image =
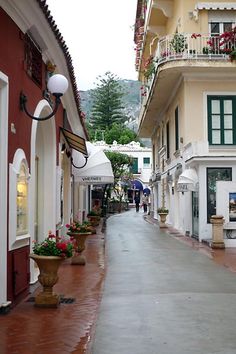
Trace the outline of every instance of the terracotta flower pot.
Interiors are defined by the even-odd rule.
[[[53,293],[53,286],[57,283],[58,279],[58,269],[64,260],[64,258],[56,256],[42,256],[34,254],[28,255],[36,262],[39,268],[40,273],[38,277],[39,282],[43,287],[43,291],[38,294],[35,299],[35,306],[40,307],[58,307],[60,302],[60,298],[58,294]]]

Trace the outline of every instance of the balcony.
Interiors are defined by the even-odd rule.
[[[170,95],[174,90],[181,77],[200,72],[204,74],[209,73],[215,74],[215,70],[222,73],[229,74],[235,70],[235,64],[231,61],[236,59],[236,50],[234,53],[234,48],[236,48],[236,41],[232,40],[227,41],[222,39],[222,35],[213,37],[209,35],[199,34],[194,33],[192,34],[175,34],[166,36],[159,40],[157,49],[153,56],[148,59],[152,66],[150,71],[150,66],[146,67],[144,71],[144,82],[142,88],[142,104],[139,119],[139,133],[141,137],[149,137],[151,125],[156,123],[158,117],[154,122],[153,111],[156,117],[161,114]],[[149,119],[149,128],[143,121]]]

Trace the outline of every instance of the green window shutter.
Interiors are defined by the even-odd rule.
[[[236,96],[208,96],[207,102],[208,116],[208,140],[210,145],[236,145],[236,130],[235,132],[236,125],[236,121],[235,117],[236,111]]]
[[[150,158],[148,157],[144,157],[143,160],[143,165],[145,166],[149,166],[150,164]]]
[[[132,171],[133,174],[137,174],[138,172],[138,158],[133,158]]]
[[[175,149],[176,151],[179,150],[179,111],[178,107],[176,107],[175,112]]]
[[[167,122],[166,127],[166,143],[167,155],[167,159],[170,158],[170,137],[169,126],[169,122]]]

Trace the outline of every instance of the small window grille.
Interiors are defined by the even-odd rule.
[[[27,74],[31,77],[34,82],[40,86],[42,85],[42,55],[41,51],[38,47],[29,36],[26,33],[25,38],[25,56],[26,68]]]

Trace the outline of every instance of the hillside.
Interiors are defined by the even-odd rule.
[[[138,81],[130,80],[120,80],[120,83],[123,88],[125,94],[123,98],[123,102],[125,109],[126,116],[132,118],[129,120],[133,123],[131,124],[136,126],[135,122],[138,117],[139,112],[140,108],[140,84]],[[81,103],[81,107],[85,114],[86,114],[86,118],[89,120],[92,104],[91,94],[92,90],[88,90],[86,91],[80,91]]]

